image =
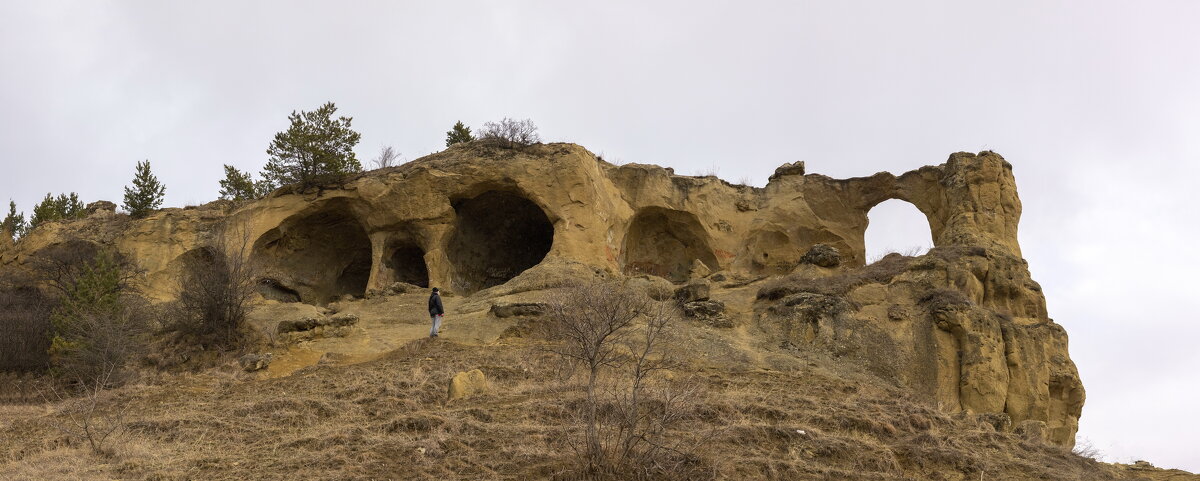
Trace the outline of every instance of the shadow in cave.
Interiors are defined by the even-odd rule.
[[[683,282],[688,279],[692,264],[697,259],[714,271],[719,270],[719,265],[707,239],[708,235],[696,217],[692,213],[655,207],[641,210],[631,223],[626,236],[623,252],[623,269],[628,274],[645,273],[665,278],[674,282]]]
[[[387,258],[387,267],[392,269],[394,281],[412,284],[424,288],[429,287],[429,275],[427,265],[424,258],[426,252],[414,243],[404,243],[392,247],[392,253]]]
[[[297,297],[304,303],[323,304],[347,295],[360,296],[364,295],[371,273],[372,263],[371,243],[364,229],[345,204],[332,204],[317,212],[288,219],[278,227],[263,235],[255,244],[255,258],[264,265],[264,277],[270,281],[260,286],[272,294],[265,297]]]
[[[541,208],[526,198],[513,193],[497,191],[488,191],[474,198],[455,201],[453,205],[457,215],[455,229],[448,243],[447,253],[454,268],[454,280],[457,287],[468,293],[501,284],[541,262],[553,244],[553,226]]]

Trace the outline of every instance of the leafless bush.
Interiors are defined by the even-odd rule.
[[[43,369],[47,367],[49,363],[51,300],[26,279],[19,279],[11,275],[6,275],[4,279],[0,279],[0,334],[0,371],[25,371]]]
[[[184,334],[194,336],[198,342],[236,348],[241,343],[243,329],[251,298],[255,291],[255,270],[249,256],[250,243],[249,229],[243,226],[232,230],[227,237],[224,232],[217,233],[213,244],[200,250],[185,263],[178,291],[180,312],[172,329]]]
[[[490,139],[503,141],[511,145],[527,146],[542,141],[537,133],[537,128],[530,119],[518,120],[505,117],[498,122],[485,122],[479,133],[479,138],[485,140]]]
[[[43,399],[47,402],[57,402],[63,404],[54,425],[64,433],[74,438],[86,441],[94,454],[109,456],[113,454],[108,442],[125,434],[125,419],[131,404],[108,403],[108,411],[100,407],[108,392],[107,388],[116,382],[120,375],[119,368],[113,365],[108,365],[103,369],[92,373],[90,377],[78,379],[76,383],[67,385],[73,388],[60,388],[51,383],[44,384]]]
[[[82,309],[73,312],[69,322],[57,322],[55,329],[55,340],[52,346],[54,370],[61,379],[79,385],[92,385],[102,378],[105,383],[102,387],[114,386],[125,382],[131,374],[126,368],[130,362],[142,356],[145,350],[152,309],[144,298],[127,293],[122,295],[115,308]]]
[[[581,467],[590,474],[616,475],[620,473],[644,475],[669,468],[666,460],[687,458],[682,438],[668,443],[667,428],[691,410],[683,408],[693,403],[698,391],[698,383],[686,383],[681,386],[665,382],[658,374],[677,365],[666,349],[676,315],[674,306],[667,302],[656,302],[617,283],[608,280],[572,286],[550,307],[546,324],[547,336],[553,343],[549,349],[563,362],[582,371],[586,394],[579,416],[581,436],[580,458],[587,464]],[[643,327],[636,324],[640,318],[646,319]]]
[[[401,154],[395,150],[391,145],[382,147],[378,156],[371,161],[376,169],[391,167],[399,164]]]

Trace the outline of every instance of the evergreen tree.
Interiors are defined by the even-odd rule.
[[[263,197],[271,191],[272,187],[265,181],[254,181],[250,172],[243,172],[230,165],[224,165],[225,173],[225,179],[220,181],[220,197],[227,200],[242,201],[257,199]]]
[[[476,139],[472,134],[470,128],[465,126],[461,121],[458,121],[451,130],[447,132],[446,144],[447,148],[454,144],[470,142]]]
[[[7,235],[14,239],[18,239],[23,236],[26,229],[26,224],[23,212],[18,214],[16,210],[15,202],[10,199],[10,208],[8,213],[0,224],[0,235]]]
[[[114,353],[110,352],[108,342],[99,342],[112,332],[101,332],[104,326],[120,316],[120,294],[122,283],[120,266],[110,253],[101,251],[83,270],[51,316],[53,331],[50,350],[52,360],[56,366],[72,371],[108,367],[117,361],[109,357]],[[105,367],[97,364],[110,364]]]
[[[276,134],[267,151],[270,157],[262,176],[272,185],[298,184],[301,190],[328,182],[340,181],[346,174],[361,171],[361,166],[353,151],[360,138],[360,134],[350,129],[352,118],[346,117],[331,118],[338,108],[330,101],[313,112],[294,112],[289,116],[290,126],[288,130]]]
[[[34,206],[29,222],[23,232],[27,233],[37,226],[47,221],[78,218],[83,216],[85,206],[79,199],[77,194],[73,192],[68,195],[64,194],[54,197],[51,193],[47,193],[43,200]]]
[[[151,173],[149,160],[138,162],[132,188],[126,185],[123,208],[129,211],[134,218],[143,218],[162,204],[165,191],[165,186],[159,182],[155,176]]]

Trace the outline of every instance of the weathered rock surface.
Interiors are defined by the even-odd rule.
[[[884,173],[846,180],[805,173],[802,162],[781,167],[764,188],[732,185],[715,178],[681,177],[668,168],[642,164],[610,165],[576,144],[546,144],[514,149],[472,142],[400,166],[358,175],[340,188],[302,194],[281,191],[249,204],[215,202],[197,208],[160,210],[139,221],[117,214],[43,224],[16,244],[0,239],[0,269],[28,269],[34,253],[72,240],[113,247],[145,272],[134,284],[153,299],[168,300],[176,294],[179,272],[202,249],[220,240],[235,247],[244,242],[251,258],[263,268],[259,289],[267,303],[324,305],[334,300],[387,293],[396,284],[448,289],[487,300],[521,290],[549,289],[562,284],[560,277],[597,272],[683,283],[708,275],[728,289],[765,277],[790,274],[776,290],[764,289],[754,307],[753,324],[783,345],[819,349],[858,359],[875,372],[917,392],[948,412],[1008,414],[1014,426],[1028,420],[1045,421],[1050,442],[1072,444],[1085,394],[1067,350],[1067,334],[1048,317],[1041,289],[1030,277],[1016,237],[1021,208],[1010,164],[994,152],[952,154],[945,163],[895,175]],[[890,198],[910,202],[926,215],[937,252],[916,259],[890,258],[865,268],[864,237],[869,209]],[[680,303],[703,301],[711,294],[694,292]],[[661,283],[646,281],[642,287],[661,295]],[[818,244],[838,252],[836,262]]]
[[[448,392],[448,399],[453,400],[466,398],[477,394],[486,393],[488,389],[486,377],[482,371],[477,369],[466,372],[458,372],[450,381]]]

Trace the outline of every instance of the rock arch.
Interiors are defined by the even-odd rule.
[[[302,302],[317,304],[326,303],[346,295],[360,296],[364,295],[372,271],[372,245],[365,230],[348,203],[333,201],[307,212],[290,217],[260,237],[254,244],[253,253],[255,259],[262,264],[264,270],[262,278],[270,280],[271,292],[294,292]]]
[[[488,190],[473,197],[456,199],[451,202],[456,214],[454,227],[445,249],[451,265],[454,287],[467,292],[472,292],[501,284],[541,262],[550,251],[554,240],[554,227],[544,210],[526,196],[509,190]]]
[[[675,282],[687,281],[694,260],[699,260],[711,270],[715,271],[721,269],[712,248],[710,236],[693,213],[658,207],[649,207],[641,210],[635,215],[628,228],[621,254],[622,269],[628,274],[643,273],[662,277]]]
[[[863,235],[865,257],[867,262],[880,257],[890,252],[896,252],[908,255],[922,254],[933,246],[933,237],[928,218],[917,206],[907,200],[892,198],[881,202],[871,207],[866,214],[868,223]]]

